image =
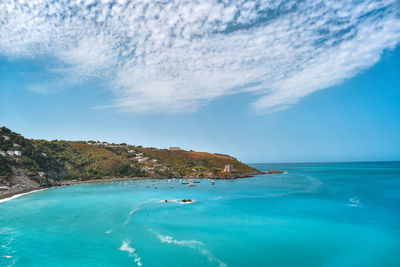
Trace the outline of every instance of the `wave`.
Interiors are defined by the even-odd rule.
[[[136,204],[135,204],[131,210],[128,214],[126,219],[123,224],[124,225],[128,224],[130,221],[132,216],[135,212],[139,211],[141,206],[150,202],[159,201],[161,200],[157,199],[148,199],[150,200],[143,201]]]
[[[348,206],[353,207],[357,207],[361,206],[361,204],[360,200],[359,200],[356,198],[350,198],[348,202]]]
[[[162,243],[167,243],[171,244],[171,243],[183,246],[194,247],[200,245],[198,246],[202,246],[204,245],[202,242],[194,240],[177,240],[173,239],[173,237],[165,235],[166,236],[156,233],[157,236]]]
[[[13,255],[16,251],[15,252],[12,248],[12,244],[15,239],[14,236],[16,234],[13,228],[6,227],[1,229],[0,230],[0,235],[6,239],[2,239],[6,242],[0,245],[0,253],[3,254],[0,258],[8,259],[6,260],[12,262],[5,266],[13,266],[17,262],[17,258]]]
[[[14,229],[9,227],[5,227],[1,229],[0,230],[0,235],[7,234],[8,234],[14,230]]]
[[[134,262],[139,266],[142,266],[141,259],[137,253],[136,254],[136,249],[131,247],[130,245],[130,241],[125,241],[127,242],[122,242],[122,244],[120,248],[118,249],[121,251],[128,252],[129,257],[134,258]]]
[[[220,267],[227,267],[228,265],[223,262],[219,259],[214,256],[212,252],[204,248],[204,244],[200,241],[194,240],[177,240],[175,239],[171,236],[166,235],[162,235],[155,231],[151,229],[149,229],[149,231],[155,234],[160,241],[162,243],[175,244],[181,246],[190,248],[198,251],[199,252],[209,260],[209,262],[214,262],[218,263]]]
[[[105,234],[111,234],[113,230],[111,229],[106,231],[105,230]]]
[[[131,210],[128,215],[124,223],[123,224],[125,225],[129,223],[132,215],[139,209],[137,208],[135,208]]]

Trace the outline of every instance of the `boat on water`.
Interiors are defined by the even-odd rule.
[[[200,181],[199,180],[195,180],[195,181],[192,182],[194,183],[200,183]]]
[[[193,183],[189,183],[188,186],[188,187],[192,187],[197,185]]]
[[[214,179],[213,181],[212,179],[210,183],[212,184],[210,185],[212,185],[216,184],[215,183]]]
[[[180,183],[182,184],[188,184],[188,182],[187,181],[183,181],[183,182]]]

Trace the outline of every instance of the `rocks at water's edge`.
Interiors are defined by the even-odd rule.
[[[279,174],[286,173],[284,171],[276,170],[268,170],[270,171],[266,171],[265,174]]]
[[[195,203],[195,201],[190,199],[186,199],[178,200],[174,199],[172,200],[162,200],[159,202],[166,203],[174,203],[189,204]]]

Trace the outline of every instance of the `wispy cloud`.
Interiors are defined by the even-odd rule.
[[[73,82],[93,77],[104,82],[115,95],[108,106],[129,112],[191,112],[221,96],[247,92],[259,97],[251,107],[260,112],[270,112],[286,108],[312,92],[332,86],[354,76],[378,62],[385,49],[393,49],[400,41],[400,7],[396,0],[380,1],[376,0],[350,1],[323,0],[319,1],[264,1],[260,0],[236,1],[211,0],[117,1],[45,1],[31,0],[23,1],[5,0],[0,3],[0,54],[12,57],[31,57],[50,55],[60,61],[64,67],[55,71],[70,76]]]

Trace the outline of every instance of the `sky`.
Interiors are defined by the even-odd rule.
[[[97,140],[162,148],[177,146],[188,149],[229,154],[244,162],[391,161],[400,159],[400,3],[394,0],[336,1],[264,1],[260,0],[248,1],[177,0],[147,1],[5,1],[0,2],[0,123],[30,138],[77,140]]]

